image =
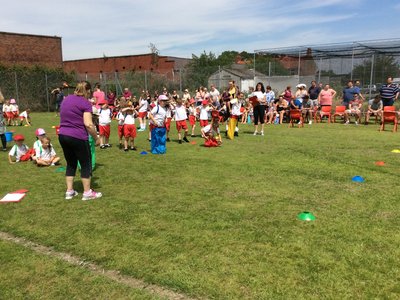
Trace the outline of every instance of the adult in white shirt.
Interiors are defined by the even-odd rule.
[[[266,104],[266,98],[265,89],[263,83],[259,82],[260,83],[257,83],[255,91],[253,92],[253,96],[257,97],[258,102],[257,104],[253,106],[254,122],[255,128],[254,135],[256,135],[260,132],[258,132],[259,123],[261,123],[261,131],[260,133],[263,137],[264,133],[264,119]]]
[[[275,95],[274,90],[273,92],[271,86],[267,86],[266,89],[266,102],[267,108],[273,106],[273,104],[275,100]]]
[[[182,99],[184,102],[185,103],[191,99],[191,97],[188,89],[185,89],[183,94]]]
[[[209,93],[212,99],[213,106],[215,106],[219,111],[220,107],[220,92],[216,89],[214,84],[212,84]]]

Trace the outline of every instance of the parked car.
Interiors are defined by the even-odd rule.
[[[372,92],[376,92],[377,90],[377,86],[374,84],[370,85],[367,85],[363,86],[362,90],[365,94],[365,92],[369,92],[371,90]]]

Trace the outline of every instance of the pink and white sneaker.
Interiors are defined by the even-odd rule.
[[[88,190],[90,191],[88,192],[83,193],[82,200],[85,201],[95,199],[102,197],[102,193],[100,192],[95,192],[95,191],[91,189],[92,190]]]

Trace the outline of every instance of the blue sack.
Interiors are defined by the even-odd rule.
[[[166,152],[166,128],[154,128],[151,132],[151,153],[154,154],[165,154]]]

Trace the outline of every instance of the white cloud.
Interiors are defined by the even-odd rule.
[[[251,51],[270,45],[274,47],[309,44],[309,39],[314,44],[346,37],[354,39],[355,34],[338,28],[337,24],[349,22],[356,16],[357,10],[347,9],[359,4],[361,0],[350,1],[344,0],[301,0],[297,1],[281,0],[278,7],[275,1],[269,0],[265,1],[259,0],[250,1],[238,0],[189,0],[185,1],[143,0],[113,0],[82,1],[74,0],[65,1],[55,0],[26,1],[22,6],[19,1],[9,2],[1,6],[6,8],[0,19],[0,27],[2,31],[62,36],[64,59],[74,59],[94,57],[124,55],[146,53],[150,51],[148,47],[150,42],[155,44],[162,55],[169,55],[190,57],[192,53],[199,54],[204,50],[216,53],[226,50]],[[313,40],[314,35],[319,38]]]

